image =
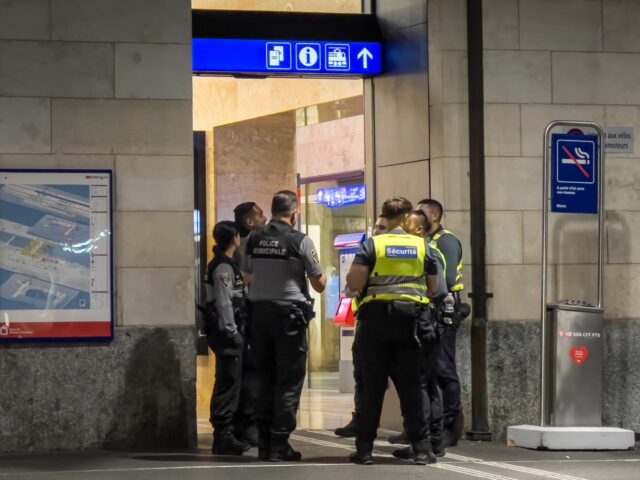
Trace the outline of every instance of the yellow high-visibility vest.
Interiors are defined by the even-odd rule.
[[[450,287],[450,291],[454,292],[458,292],[464,290],[464,285],[462,280],[463,276],[462,274],[463,268],[463,263],[461,259],[457,266],[457,274],[454,285]],[[438,242],[443,235],[448,234],[455,236],[450,230],[443,229],[436,233],[432,238],[430,242],[431,247],[438,248]]]
[[[377,236],[372,238],[375,247],[376,263],[370,274],[365,293],[360,303],[364,304],[372,301],[408,300],[425,305],[429,303],[424,266],[427,247],[425,239],[407,234],[395,234],[391,233]]]

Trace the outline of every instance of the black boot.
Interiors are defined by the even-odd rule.
[[[258,432],[258,456],[259,460],[266,461],[270,458],[269,457],[271,446],[271,433],[269,428],[259,427]]]
[[[356,436],[355,425],[355,413],[352,413],[352,418],[350,422],[344,426],[337,428],[334,432],[336,436],[347,438],[351,438]]]
[[[442,437],[442,444],[444,448],[449,447],[453,447],[457,446],[458,442],[458,439],[456,435],[450,432],[445,430]]]
[[[399,459],[405,460],[409,460],[413,459],[413,450],[412,446],[408,446],[406,447],[394,450],[392,453],[393,456]]]
[[[373,448],[373,442],[368,442],[356,440],[356,452],[352,453],[349,458],[350,462],[361,465],[370,465],[374,464],[372,452]]]
[[[431,445],[433,451],[437,458],[438,457],[444,457],[446,452],[445,453],[445,448],[443,447],[441,441],[436,444],[432,443]]]
[[[274,435],[272,432],[271,446],[268,458],[269,462],[278,462],[283,461],[294,462],[298,462],[302,460],[302,454],[292,448],[288,441],[288,436]]]
[[[251,447],[255,447],[259,445],[259,435],[257,426],[254,423],[244,428],[237,428],[235,433],[236,437],[242,442],[247,444]]]
[[[433,464],[437,462],[436,456],[432,450],[431,443],[427,440],[423,440],[418,442],[413,443],[413,463],[417,465],[422,465]]]
[[[225,429],[217,429],[215,433],[212,448],[212,454],[217,455],[230,455],[239,456],[249,449],[249,446],[237,440],[233,434],[231,428]]]
[[[408,445],[411,443],[408,438],[405,432],[402,432],[401,434],[389,437],[388,442],[392,444],[397,444]]]

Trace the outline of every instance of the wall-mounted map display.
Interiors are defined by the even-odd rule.
[[[111,171],[27,170],[0,170],[0,342],[27,340],[109,340],[113,338],[113,314],[111,180]]]

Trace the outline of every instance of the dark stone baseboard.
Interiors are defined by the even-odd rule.
[[[538,321],[493,321],[488,324],[487,351],[489,410],[489,424],[495,439],[505,439],[508,425],[539,424],[540,342],[540,325]],[[640,356],[636,350],[640,344],[640,319],[605,320],[605,363],[603,381],[603,424],[640,432]],[[466,430],[471,429],[471,385],[470,328],[468,320],[460,329],[458,340],[458,364],[462,387],[462,394]]]
[[[74,450],[107,448],[126,449],[192,448],[197,442],[196,403],[196,357],[194,328],[187,327],[117,327],[114,342],[107,344],[21,345],[0,347],[0,452]]]

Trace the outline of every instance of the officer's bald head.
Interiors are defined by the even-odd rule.
[[[295,192],[287,190],[282,190],[275,194],[272,200],[271,212],[273,218],[281,218],[290,217],[298,210],[298,200]]]

